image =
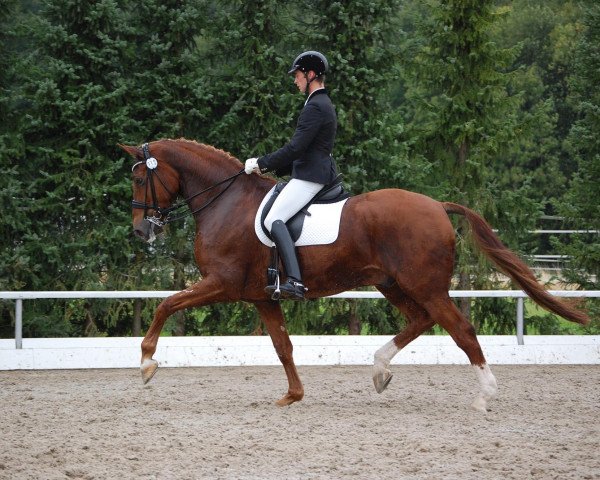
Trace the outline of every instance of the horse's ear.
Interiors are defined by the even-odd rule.
[[[117,144],[117,146],[124,150],[127,153],[131,156],[136,159],[141,158],[142,154],[141,149],[135,146],[130,146],[122,144]]]

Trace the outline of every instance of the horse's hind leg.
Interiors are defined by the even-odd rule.
[[[486,413],[487,402],[493,398],[497,392],[497,383],[495,378],[486,362],[483,352],[476,336],[475,329],[461,313],[449,297],[446,294],[438,299],[427,302],[425,306],[431,317],[450,334],[456,343],[467,355],[471,364],[475,369],[481,390],[479,395],[472,403],[473,408]]]
[[[377,287],[389,301],[405,315],[408,323],[404,330],[397,335],[375,353],[373,371],[373,381],[377,392],[382,393],[385,389],[391,380],[392,374],[388,368],[391,361],[398,352],[425,331],[431,328],[434,324],[427,312],[411,299],[403,294],[397,285],[390,287]]]
[[[288,381],[288,393],[275,403],[279,406],[286,406],[302,399],[304,395],[304,389],[296,369],[292,354],[293,352],[293,347],[286,329],[284,317],[279,303],[273,302],[261,302],[255,304],[262,320],[265,324],[269,333],[278,356],[284,368]]]

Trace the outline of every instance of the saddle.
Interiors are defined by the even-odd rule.
[[[348,198],[352,195],[344,189],[342,182],[342,174],[339,174],[333,182],[324,186],[310,202],[306,205],[286,223],[292,239],[295,243],[301,235],[304,222],[306,217],[311,215],[308,209],[312,204],[327,204],[336,203]],[[271,196],[266,202],[261,215],[260,221],[262,230],[271,241],[272,238],[264,223],[266,217],[276,199],[283,189],[287,184],[287,182],[280,182],[275,187]]]

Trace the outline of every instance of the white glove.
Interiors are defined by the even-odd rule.
[[[249,175],[250,174],[254,172],[259,173],[260,173],[260,170],[258,164],[258,158],[251,158],[246,160],[245,165],[245,173]]]

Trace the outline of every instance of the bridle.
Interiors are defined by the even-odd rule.
[[[150,155],[149,143],[142,144],[142,151],[145,159],[136,163],[132,166],[132,173],[138,165],[146,163],[146,186],[144,203],[133,199],[131,203],[133,209],[144,209],[144,219],[157,226],[162,227],[167,224],[184,218],[188,213],[192,215],[198,213],[209,206],[228,190],[235,181],[245,170],[243,169],[239,172],[195,194],[180,203],[164,208],[158,205],[154,178],[156,177],[160,183],[170,196],[174,196],[158,173],[158,161]],[[180,209],[188,205],[190,201],[196,197],[209,191],[227,182],[229,182],[225,188],[211,199],[197,209],[176,216],[171,218],[170,215]],[[149,183],[152,204],[148,203],[148,185]],[[156,212],[152,217],[147,214],[149,210]]]

